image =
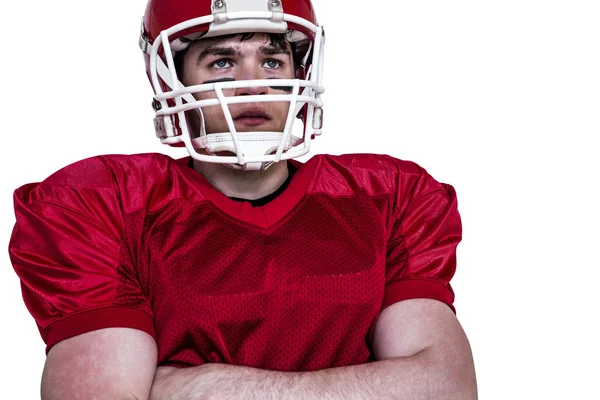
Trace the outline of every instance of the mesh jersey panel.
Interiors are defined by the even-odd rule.
[[[144,259],[139,265],[148,269],[142,274],[152,300],[160,351],[159,359],[186,365],[197,365],[206,362],[219,362],[260,367],[267,361],[270,368],[284,370],[309,370],[360,362],[369,358],[369,351],[365,345],[367,335],[379,312],[383,295],[385,272],[385,232],[380,224],[373,224],[381,215],[366,195],[360,194],[356,197],[335,199],[322,195],[308,196],[300,209],[284,223],[267,232],[248,224],[233,221],[208,202],[194,203],[175,201],[159,211],[142,217],[139,212],[131,216],[132,221],[145,220],[141,238],[135,238],[141,245],[138,251]],[[194,349],[208,349],[201,355]]]
[[[14,266],[25,285],[24,298],[34,316],[49,347],[59,340],[93,329],[112,326],[130,326],[154,334],[158,345],[160,365],[189,366],[218,362],[276,370],[304,371],[358,364],[372,360],[371,335],[382,306],[413,297],[431,297],[452,305],[453,296],[449,283],[454,271],[454,252],[460,238],[460,225],[452,190],[434,180],[414,164],[376,155],[317,156],[301,167],[283,195],[263,207],[245,207],[214,191],[197,172],[185,167],[185,161],[175,161],[160,155],[103,157],[110,179],[98,179],[90,189],[89,180],[68,175],[68,168],[39,186],[23,188],[15,196],[19,200],[17,226],[10,245]],[[43,249],[46,265],[39,273],[31,273],[31,267],[39,262],[40,255],[22,241],[35,236],[35,227],[48,225],[48,219],[28,216],[27,209],[42,208],[51,199],[82,219],[93,218],[94,223],[83,224],[88,236],[98,235],[98,231],[114,232],[115,259],[102,259],[102,249],[88,248],[85,269],[67,256],[72,237],[67,235],[58,246]],[[93,291],[98,276],[102,276],[102,291],[91,298],[71,291],[73,285],[82,282]],[[152,327],[124,318],[123,310],[139,310],[152,318]],[[63,275],[49,293],[42,284],[50,272]],[[106,193],[107,200],[80,201],[84,183],[86,193]],[[105,310],[93,325],[90,321],[73,318],[97,309]],[[101,259],[101,265],[92,261],[95,251]],[[112,219],[102,215],[107,212],[121,215]]]

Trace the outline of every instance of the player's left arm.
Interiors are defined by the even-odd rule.
[[[366,364],[306,372],[280,372],[223,364],[208,364],[204,366],[180,369],[168,367],[158,367],[150,399],[203,399],[208,398],[231,399],[394,399],[437,399],[470,400],[477,399],[475,374],[470,347],[464,332],[451,309],[443,303],[429,299],[412,299],[393,304],[383,311],[376,325],[373,340],[374,352],[378,361]]]

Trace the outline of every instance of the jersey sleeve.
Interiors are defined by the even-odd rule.
[[[456,268],[456,249],[462,237],[461,219],[457,207],[456,195],[452,186],[437,182],[422,169],[418,168],[420,174],[410,174],[410,177],[400,176],[392,232],[388,243],[386,273],[386,285],[382,309],[400,301],[416,298],[426,298],[435,299],[445,303],[455,311],[453,306],[454,296],[450,283]]]
[[[9,246],[9,252],[13,266],[20,279],[24,302],[35,320],[42,337],[46,344],[46,353],[54,345],[63,340],[87,332],[108,327],[125,327],[143,330],[154,337],[153,320],[148,298],[137,277],[133,262],[128,261],[128,251],[122,241],[123,219],[116,188],[110,172],[100,159],[92,159],[72,165],[60,171],[43,183],[26,185],[16,191],[14,197],[16,222]]]

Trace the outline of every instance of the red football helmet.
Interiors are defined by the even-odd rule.
[[[226,163],[235,167],[253,170],[265,168],[273,162],[305,155],[310,149],[311,138],[321,133],[323,104],[320,97],[324,90],[322,86],[324,31],[318,24],[310,0],[149,0],[143,20],[140,39],[140,46],[145,56],[147,73],[155,94],[153,104],[156,113],[155,122],[156,134],[164,144],[185,146],[194,159],[209,162]],[[250,32],[283,34],[299,53],[295,58],[301,60],[305,74],[294,79],[275,79],[217,82],[185,87],[177,75],[174,60],[175,53],[186,49],[192,41],[218,36]],[[289,111],[283,131],[247,132],[237,133],[229,108],[230,103],[276,102],[290,102]],[[219,105],[225,117],[229,131],[206,133],[202,108]],[[291,88],[290,93],[235,96],[225,96],[223,89],[247,88],[256,86],[282,87]],[[192,94],[210,91],[216,94],[214,99],[197,100]],[[303,121],[302,130],[292,130],[296,116]],[[190,124],[190,112],[199,123]],[[235,156],[215,155],[223,152],[233,152]],[[197,149],[204,149],[204,154],[199,153]]]

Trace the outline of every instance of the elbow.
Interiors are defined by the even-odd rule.
[[[450,398],[458,400],[477,400],[478,398],[476,379],[475,374],[461,372],[455,373],[446,379],[445,391],[448,395],[443,398]]]
[[[460,400],[478,400],[475,370],[472,356],[470,351],[460,351],[455,348],[435,346],[425,348],[408,358],[397,358],[402,367],[402,360],[411,360],[416,368],[413,372],[417,385],[424,393],[428,393],[429,398]]]
[[[443,398],[450,398],[458,400],[478,400],[476,376],[473,360],[470,351],[466,354],[455,354],[452,356],[447,355],[437,362],[440,380],[442,384],[443,390],[447,395]]]

